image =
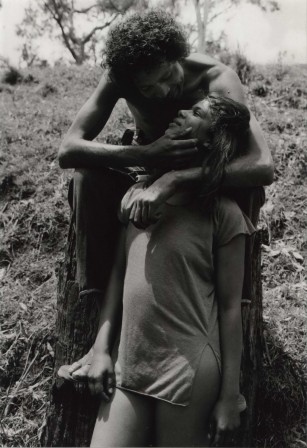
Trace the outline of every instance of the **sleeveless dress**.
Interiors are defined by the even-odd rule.
[[[207,345],[211,347],[221,371],[221,361],[219,337],[218,309],[214,283],[214,249],[226,244],[239,234],[251,235],[255,230],[249,220],[245,217],[236,203],[229,198],[221,197],[216,199],[208,212],[195,202],[184,206],[165,205],[164,213],[158,222],[145,229],[138,229],[130,223],[127,228],[126,241],[127,268],[124,281],[122,326],[115,370],[117,387],[123,389],[146,395],[175,404],[185,406],[189,404],[194,378],[203,352]]]

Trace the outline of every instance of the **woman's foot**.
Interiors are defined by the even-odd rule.
[[[58,372],[58,376],[66,380],[73,381],[87,381],[88,377],[88,373],[90,368],[93,355],[93,349],[91,348],[89,352],[83,357],[79,360],[70,365],[64,365],[59,368]]]

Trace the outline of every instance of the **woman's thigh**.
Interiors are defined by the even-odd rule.
[[[154,409],[152,399],[118,389],[116,389],[112,399],[109,403],[102,402],[99,409],[97,418],[91,442],[91,447],[127,447],[148,446],[153,429],[153,419]]]
[[[220,387],[220,374],[216,358],[209,345],[208,345],[203,352],[197,372],[195,376],[191,397],[190,404],[185,407],[178,406],[163,402],[157,403],[156,420],[156,438],[157,446],[208,446],[208,428],[210,416],[214,405],[217,401]]]

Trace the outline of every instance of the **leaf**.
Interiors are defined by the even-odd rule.
[[[24,311],[27,311],[28,309],[26,305],[24,303],[20,302],[19,304],[20,308]]]
[[[279,255],[280,255],[281,251],[279,250],[271,250],[270,252],[269,250],[269,255],[273,257],[275,257]]]
[[[54,351],[51,346],[49,342],[47,342],[47,349],[51,356],[54,358]]]
[[[6,268],[0,268],[0,282],[4,277],[6,272]]]
[[[301,261],[303,262],[304,260],[303,256],[299,253],[295,251],[293,251],[292,254],[296,260]]]

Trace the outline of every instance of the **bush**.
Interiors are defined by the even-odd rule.
[[[252,87],[252,92],[257,96],[262,97],[266,97],[269,92],[269,90],[266,84],[260,81],[257,81]]]
[[[15,67],[9,66],[8,66],[6,70],[4,72],[2,76],[2,82],[5,83],[12,85],[15,85],[23,80],[23,76],[22,75]]]
[[[240,79],[243,84],[248,84],[252,77],[254,71],[254,67],[251,63],[241,51],[240,49],[235,50],[237,51],[231,52],[226,50],[221,53],[219,57],[222,63],[229,66],[233,68],[238,75]]]

